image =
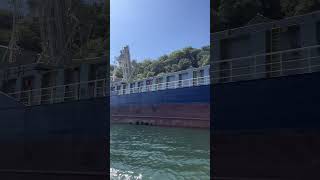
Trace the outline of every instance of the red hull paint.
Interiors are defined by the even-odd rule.
[[[136,124],[137,122],[141,123],[141,122],[150,124],[158,126],[181,127],[196,128],[210,128],[210,105],[203,103],[193,104],[172,104],[150,105],[141,106],[135,105],[131,105],[123,107],[111,107],[111,123],[131,123]]]

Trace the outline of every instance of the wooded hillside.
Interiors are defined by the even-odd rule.
[[[210,46],[205,46],[199,49],[197,48],[187,47],[180,50],[177,50],[167,55],[162,56],[157,59],[147,59],[140,62],[134,61],[132,62],[133,70],[133,74],[132,79],[138,79],[155,76],[164,73],[174,72],[187,69],[190,67],[200,67],[209,64],[210,52]],[[121,69],[116,69],[116,75],[118,78],[122,78],[122,73]],[[115,69],[115,65],[111,65],[110,69],[111,76]]]
[[[213,24],[213,31],[219,31],[227,29],[239,27],[244,25],[258,14],[258,13],[268,18],[273,19],[279,19],[292,16],[299,15],[315,11],[320,9],[320,0],[213,0],[213,6],[211,10],[211,15]]]

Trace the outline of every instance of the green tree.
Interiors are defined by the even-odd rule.
[[[106,13],[107,7],[104,6],[108,4],[102,1],[98,1],[95,3],[88,3],[82,0],[71,0],[72,8],[68,9],[78,20],[78,27],[77,32],[73,34],[73,39],[72,50],[73,56],[77,58],[84,57],[95,57],[100,56],[105,54],[106,49],[108,49],[107,37],[109,37],[109,32],[105,25],[108,20]],[[23,33],[26,38],[21,39],[21,44],[27,45],[32,43],[28,41],[28,37],[33,36],[32,44],[35,44],[34,40],[40,41],[40,32],[36,32],[40,30],[40,25],[38,21],[36,17],[30,25],[37,28],[31,28],[23,27]],[[27,0],[27,4],[30,10],[30,16],[39,17],[41,8],[43,1],[41,0]],[[73,24],[70,25],[73,26]],[[40,42],[37,43],[40,44]]]
[[[261,1],[257,0],[221,0],[221,3],[218,10],[219,10],[219,17],[221,22],[225,24],[227,28],[232,28],[240,26],[238,25],[243,25],[253,18],[257,13],[259,13],[263,14],[263,9]]]
[[[201,68],[201,66],[209,65],[210,63],[210,55],[204,55],[204,57],[203,55],[199,61],[198,60],[198,64]]]
[[[171,72],[176,72],[180,70],[178,64],[173,64],[171,67]]]
[[[212,11],[211,16],[213,23],[213,28],[212,26],[213,31],[219,31],[231,28],[235,28],[244,25],[257,15],[258,13],[272,19],[278,19],[283,17],[283,13],[281,12],[281,8],[280,4],[282,0],[219,0],[215,5]],[[290,4],[291,0],[284,0]]]
[[[178,64],[178,68],[179,70],[183,70],[187,69],[192,66],[191,60],[186,58],[184,58],[180,60]]]
[[[165,73],[175,72],[187,69],[190,67],[197,67],[209,64],[210,46],[205,46],[200,49],[189,47],[174,51],[168,55],[164,55],[155,60],[150,59],[146,59],[142,61],[138,62],[134,60],[132,61],[133,73],[132,77],[134,81],[135,80],[155,76]]]
[[[307,13],[320,9],[320,1],[318,0],[282,0],[280,1],[281,9],[282,13],[287,17],[304,14]]]
[[[115,73],[116,77],[121,78],[123,78],[123,73],[121,69],[120,68],[116,68],[115,71]]]

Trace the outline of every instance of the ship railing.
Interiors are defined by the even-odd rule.
[[[320,45],[312,46],[268,53],[260,54],[249,56],[229,59],[213,61],[211,67],[211,83],[215,84],[220,83],[224,83],[240,81],[251,80],[265,78],[270,78],[293,75],[298,74],[302,74],[316,72],[320,71]]]
[[[165,90],[169,89],[173,89],[189,87],[196,86],[209,85],[210,83],[210,77],[208,76],[203,76],[205,77],[201,77],[189,79],[175,81],[160,83],[142,86],[140,87],[129,88],[117,90],[112,91],[112,94],[115,95],[121,95],[137,93],[149,92]]]
[[[87,99],[101,97],[105,97],[109,95],[109,88],[105,85],[107,85],[107,79],[100,79],[96,80],[75,83],[57,86],[22,91],[12,93],[8,93],[8,95],[14,98],[24,104],[28,106],[34,105],[49,104],[57,103]]]

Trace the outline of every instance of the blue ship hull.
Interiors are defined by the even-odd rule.
[[[256,179],[264,177],[272,177],[282,179],[319,179],[320,159],[320,115],[319,111],[320,103],[320,73],[311,73],[283,77],[219,84],[214,85],[213,90],[214,102],[215,106],[210,107],[214,115],[211,123],[215,125],[211,127],[212,147],[213,151],[211,159],[214,163],[213,168],[213,174],[218,177],[241,178],[249,178]]]
[[[202,86],[198,86],[174,89],[170,89],[157,91],[138,93],[123,95],[113,95],[110,100],[111,104],[111,121],[115,123],[125,123],[144,124],[164,126],[183,127],[190,127],[209,128],[210,124],[210,85],[204,85]]]
[[[106,162],[108,155],[109,147],[106,147],[108,141],[108,131],[109,125],[108,121],[109,117],[109,105],[105,98],[99,98],[35,106],[25,106],[9,97],[0,93],[0,124],[1,128],[0,145],[1,145],[0,152],[0,179],[10,179],[14,180],[27,179],[48,179],[70,180],[105,179],[107,175],[108,169]]]

